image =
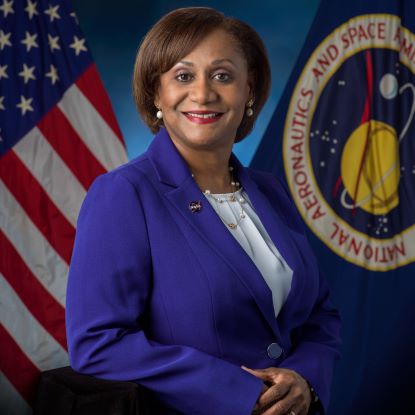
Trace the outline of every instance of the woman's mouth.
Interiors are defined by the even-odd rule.
[[[192,111],[188,112],[183,112],[187,119],[197,124],[204,124],[213,123],[219,120],[223,113],[219,112],[207,111]]]

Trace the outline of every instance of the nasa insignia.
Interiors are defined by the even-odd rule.
[[[415,35],[403,26],[398,16],[387,14],[372,14],[355,17],[338,27],[317,46],[305,66],[292,94],[285,122],[283,145],[284,167],[288,183],[298,209],[309,227],[328,247],[345,260],[370,270],[385,271],[397,268],[415,260],[415,127],[414,123],[415,105]]]

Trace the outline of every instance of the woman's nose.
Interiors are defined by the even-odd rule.
[[[204,104],[210,102],[215,101],[217,97],[217,94],[212,85],[209,79],[204,77],[200,77],[202,78],[197,79],[192,83],[192,87],[189,95],[190,95],[191,100],[199,104]]]

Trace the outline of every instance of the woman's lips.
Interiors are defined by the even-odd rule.
[[[218,112],[206,111],[192,111],[188,112],[186,112],[182,113],[186,116],[186,118],[193,122],[197,124],[207,124],[217,122],[223,114],[223,113]]]

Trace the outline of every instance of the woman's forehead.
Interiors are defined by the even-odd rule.
[[[207,34],[199,40],[187,54],[179,59],[173,66],[175,66],[180,63],[190,67],[193,66],[202,60],[207,61],[212,65],[228,64],[239,67],[241,65],[241,61],[246,61],[245,56],[240,46],[233,36],[223,29],[219,28]]]

